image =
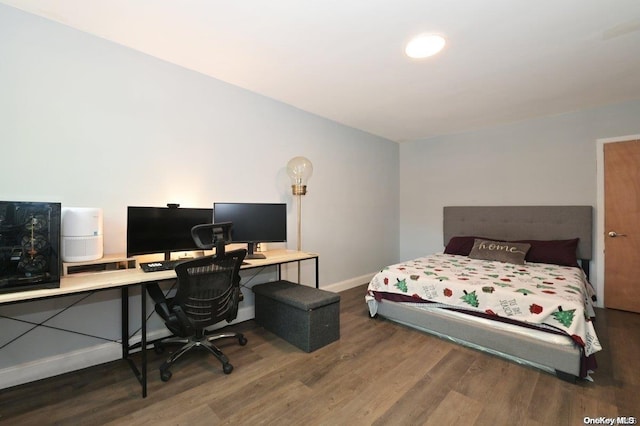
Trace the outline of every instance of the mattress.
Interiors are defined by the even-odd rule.
[[[469,321],[482,322],[489,326],[522,334],[559,345],[579,345],[587,357],[602,349],[594,329],[592,321],[594,314],[591,298],[593,289],[580,268],[537,263],[529,263],[522,265],[475,259],[464,256],[439,253],[386,267],[374,276],[369,285],[366,297],[372,317],[376,312],[377,303],[384,299],[426,309],[438,309],[451,315],[467,317]]]

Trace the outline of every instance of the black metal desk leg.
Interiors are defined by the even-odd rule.
[[[147,350],[146,352],[147,341],[146,306],[147,308],[146,300],[146,296],[147,292],[146,283],[142,283],[141,286],[141,373],[142,395],[144,399],[147,395]]]
[[[128,335],[129,331],[128,314],[128,287],[121,287],[121,330],[122,358],[124,359],[128,359],[129,353],[129,342]]]

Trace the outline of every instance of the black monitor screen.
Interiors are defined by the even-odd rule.
[[[211,208],[175,208],[153,207],[133,207],[129,206],[127,212],[127,256],[157,253],[168,253],[178,251],[202,250],[196,246],[191,235],[191,228],[196,225],[211,223],[213,214]]]
[[[278,204],[258,203],[214,203],[214,220],[216,223],[223,222],[232,222],[231,236],[233,242],[250,243],[249,248],[250,255],[253,251],[253,244],[263,242],[286,242],[287,238],[287,211],[286,204],[282,203]]]

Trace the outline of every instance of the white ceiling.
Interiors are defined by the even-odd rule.
[[[223,0],[0,0],[1,2],[56,21],[336,121],[398,142],[472,130],[492,125],[640,98],[640,0]],[[437,31],[449,41],[443,52],[429,59],[417,60],[404,57],[404,45],[413,35]]]

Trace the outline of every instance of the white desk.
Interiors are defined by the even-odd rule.
[[[130,357],[130,351],[138,347],[147,348],[146,309],[146,286],[150,283],[177,278],[174,270],[151,272],[143,272],[139,267],[137,268],[76,274],[62,277],[59,288],[33,290],[0,294],[0,304],[17,303],[49,298],[65,296],[78,293],[120,288],[121,292],[122,316],[122,358],[127,360],[142,387],[142,396],[147,397],[147,361],[146,350],[141,351],[141,366],[140,371]],[[263,253],[266,259],[247,259],[240,269],[249,269],[267,266],[277,266],[278,279],[280,279],[282,265],[288,263],[299,262],[307,260],[315,260],[315,285],[318,289],[318,254],[288,250],[274,250]],[[130,286],[141,286],[141,340],[139,344],[130,345],[128,336],[129,330],[129,298],[128,291]]]

